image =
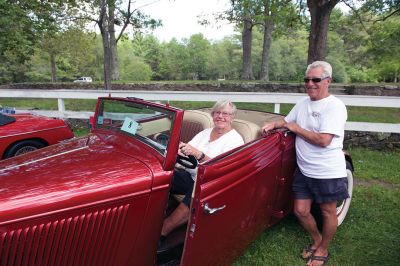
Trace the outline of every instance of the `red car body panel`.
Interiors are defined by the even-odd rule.
[[[250,144],[251,148],[242,148],[224,158],[217,157],[215,162],[210,161],[200,166],[192,208],[196,211],[192,215],[189,224],[183,259],[183,265],[230,265],[243,251],[259,234],[259,233],[279,220],[291,210],[292,205],[291,194],[287,195],[287,189],[291,183],[291,178],[295,167],[294,139],[292,135],[285,135],[280,132],[254,142]],[[211,208],[225,207],[216,213],[210,214],[204,212],[205,203]],[[287,172],[292,173],[288,176],[282,168],[282,159],[284,155],[287,162]],[[234,171],[227,171],[228,168],[237,169]],[[283,144],[281,139],[285,139],[287,144]],[[210,253],[219,255],[212,257]]]
[[[14,144],[22,140],[35,139],[40,140],[47,145],[55,144],[63,140],[72,138],[74,137],[73,133],[67,124],[63,120],[29,114],[6,114],[9,116],[13,117],[17,120],[12,123],[0,126],[0,157],[3,158],[6,150]]]
[[[29,249],[43,247],[43,251],[27,263],[32,264],[45,265],[44,261],[57,263],[44,251],[52,247],[53,243],[43,240],[35,239],[34,235],[41,234],[46,238],[59,234],[58,239],[63,246],[58,248],[70,257],[70,263],[81,265],[117,265],[128,260],[127,256],[135,250],[141,250],[142,243],[134,240],[144,232],[144,236],[149,242],[149,235],[153,235],[153,243],[157,242],[172,172],[160,172],[161,165],[155,157],[148,154],[135,154],[135,146],[122,146],[118,148],[113,145],[113,136],[108,134],[106,143],[102,142],[105,136],[90,135],[87,139],[77,139],[72,142],[53,146],[63,152],[56,155],[51,154],[50,147],[14,158],[20,161],[35,154],[40,159],[27,161],[23,164],[13,164],[11,160],[5,160],[0,165],[5,171],[0,171],[0,183],[8,189],[2,191],[0,207],[0,244],[12,240],[15,234],[20,234],[19,238],[33,238]],[[139,259],[135,258],[135,262],[154,263],[155,243],[151,249],[146,248],[147,253],[153,253]],[[157,179],[164,180],[164,186],[158,185],[157,191],[152,193],[153,173],[150,169],[158,169]],[[95,238],[100,233],[102,238],[113,238],[118,228],[118,235],[109,244],[97,239],[92,243],[85,238]],[[83,257],[74,253],[79,245],[86,250]],[[85,234],[82,239],[76,239],[76,233],[68,233],[68,230],[77,230],[79,226],[79,234]],[[144,218],[149,217],[152,224],[142,225]],[[101,226],[104,223],[110,231],[104,232]],[[107,249],[112,247],[116,250],[109,253]],[[119,136],[118,140],[123,141],[125,137]],[[1,172],[7,171],[7,175],[2,176]],[[140,157],[144,161],[138,161],[136,157]],[[35,172],[34,179],[29,175]],[[85,246],[84,241],[91,244]],[[37,246],[32,241],[38,241]],[[152,163],[147,166],[146,161]]]
[[[0,265],[154,265],[156,261],[156,251],[168,198],[180,137],[184,111],[169,106],[133,99],[99,98],[93,122],[95,126],[89,136],[71,140],[0,162]],[[290,184],[295,165],[294,135],[286,132],[277,131],[217,157],[199,166],[198,174],[182,259],[182,265],[229,265],[261,231],[278,221],[291,210],[292,202]],[[138,134],[121,129],[124,125],[113,128],[113,120],[118,120],[118,115],[113,113],[129,107],[146,110],[139,114],[145,116],[148,109],[156,108],[157,112],[149,119],[139,119]],[[152,123],[171,121],[169,140],[164,152],[160,145],[149,139],[138,136],[144,130],[153,131]],[[212,208],[226,206],[214,214],[204,213],[205,204]],[[106,111],[109,105],[113,108],[111,112]],[[157,114],[165,111],[165,115]]]

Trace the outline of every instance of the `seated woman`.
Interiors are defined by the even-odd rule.
[[[238,132],[232,128],[232,124],[236,111],[236,107],[231,101],[223,100],[216,103],[213,107],[211,112],[213,120],[214,127],[206,129],[200,132],[188,143],[180,143],[178,153],[187,156],[192,155],[196,157],[199,162],[205,161],[234,148],[243,145],[244,141]],[[184,199],[172,213],[164,220],[161,233],[161,241],[173,230],[188,221],[189,215],[189,207],[195,179],[196,177],[197,169],[190,169],[182,170],[178,169],[174,171],[171,193],[180,194],[185,194]]]

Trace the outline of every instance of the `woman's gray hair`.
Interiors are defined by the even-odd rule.
[[[320,67],[324,70],[323,71],[324,77],[332,77],[332,67],[328,62],[322,61],[314,61],[314,62],[310,64],[307,67],[306,74],[306,76],[310,69],[312,69]]]
[[[212,115],[215,112],[220,110],[228,106],[232,108],[232,115],[235,115],[237,110],[235,104],[228,100],[219,100],[221,101],[217,101],[212,108],[211,113]]]

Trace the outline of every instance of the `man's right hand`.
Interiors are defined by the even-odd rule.
[[[267,132],[274,129],[275,127],[275,123],[273,122],[269,122],[271,123],[266,123],[262,128],[262,132],[264,133],[268,133]]]
[[[267,122],[262,128],[262,132],[265,133],[276,128],[280,128],[285,126],[286,122],[284,119],[282,119],[275,121],[271,122]]]

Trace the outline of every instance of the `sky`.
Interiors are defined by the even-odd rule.
[[[225,37],[234,34],[233,25],[226,23],[221,23],[217,26],[203,26],[197,23],[199,15],[210,15],[216,12],[226,10],[229,6],[229,0],[138,0],[135,4],[139,6],[141,11],[153,18],[162,20],[163,26],[158,28],[152,33],[161,41],[169,42],[174,36],[178,41],[184,38],[189,38],[192,34],[202,33],[204,37],[210,40],[219,40]]]
[[[178,40],[189,37],[194,34],[201,33],[209,40],[220,40],[235,33],[233,24],[229,24],[228,22],[223,22],[216,25],[203,26],[198,23],[198,16],[205,15],[212,18],[212,14],[218,12],[223,11],[228,9],[230,5],[230,0],[136,0],[135,4],[141,11],[155,19],[161,19],[163,24],[164,25],[151,32],[161,41],[169,42],[174,37]],[[340,2],[337,6],[345,12],[349,10],[349,8]]]

